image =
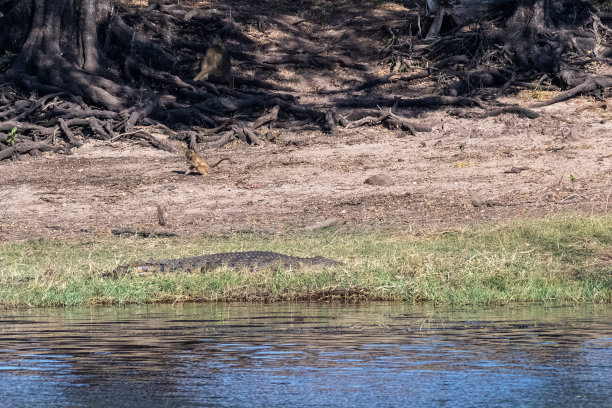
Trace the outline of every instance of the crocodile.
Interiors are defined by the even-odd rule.
[[[301,265],[314,266],[336,266],[342,263],[331,259],[319,256],[313,257],[297,257],[269,251],[249,251],[245,252],[235,252],[221,253],[175,259],[138,261],[125,265],[120,265],[111,272],[102,276],[117,279],[120,275],[149,276],[161,273],[177,271],[196,272],[203,272],[223,266],[235,269],[248,269],[252,270],[269,267],[283,267],[287,268]]]

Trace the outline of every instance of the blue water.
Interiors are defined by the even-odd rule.
[[[371,303],[360,305],[298,304],[219,304],[0,311],[0,405],[8,407],[236,407],[337,406],[360,407],[550,407],[612,407],[612,306],[548,307],[513,307],[441,309],[397,303]]]

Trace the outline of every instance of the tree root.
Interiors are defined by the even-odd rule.
[[[264,126],[306,126],[338,134],[341,127],[348,129],[368,125],[380,125],[401,129],[413,134],[432,130],[398,113],[400,108],[479,107],[485,111],[472,117],[484,118],[509,113],[533,119],[539,116],[534,110],[515,106],[492,107],[483,101],[493,101],[519,87],[560,91],[559,84],[567,90],[547,101],[535,104],[531,108],[547,106],[588,92],[599,97],[612,86],[612,78],[607,76],[583,76],[592,61],[610,61],[608,41],[612,31],[580,0],[570,2],[534,0],[516,3],[513,14],[501,19],[488,14],[470,25],[455,27],[444,33],[449,16],[458,24],[451,2],[439,9],[426,38],[419,20],[419,32],[408,30],[407,38],[399,39],[394,28],[391,43],[383,49],[383,62],[390,64],[391,73],[380,78],[365,75],[352,86],[319,94],[330,94],[366,92],[380,85],[424,79],[438,81],[436,89],[444,89],[445,95],[430,95],[417,98],[364,96],[349,97],[320,106],[302,104],[292,86],[278,85],[263,78],[245,78],[252,68],[272,74],[280,72],[284,65],[336,69],[340,67],[361,70],[372,69],[346,55],[326,54],[313,48],[299,53],[276,51],[272,54],[262,55],[229,49],[237,75],[228,83],[219,84],[207,81],[194,81],[193,63],[199,64],[196,53],[206,51],[213,36],[218,35],[232,42],[244,38],[235,21],[231,22],[213,10],[178,4],[164,5],[155,10],[145,10],[122,4],[98,34],[101,38],[94,48],[101,53],[98,61],[74,58],[78,53],[44,51],[41,36],[25,34],[24,49],[0,80],[0,132],[8,133],[17,128],[17,141],[0,140],[0,160],[29,151],[55,151],[80,146],[90,137],[114,142],[127,137],[143,140],[159,149],[172,150],[148,125],[162,123],[178,138],[193,146],[203,142],[217,148],[237,139],[248,145],[256,145],[262,142],[257,130]],[[274,21],[289,32],[304,20]],[[566,6],[576,10],[575,23],[568,23]],[[413,75],[401,74],[402,68],[411,69],[422,67]],[[39,25],[38,32],[52,37],[42,29],[54,31],[54,27]],[[259,30],[265,30],[266,21],[256,17]],[[59,18],[41,9],[37,13]],[[97,65],[110,69],[95,69]]]
[[[483,102],[473,98],[450,96],[426,96],[428,97],[414,98],[400,98],[398,101],[389,99],[366,99],[364,98],[352,101],[343,101],[338,103],[338,107],[349,108],[365,108],[390,107],[397,103],[397,107],[403,108],[412,107],[433,108],[437,106],[447,106],[451,105],[458,106],[471,106],[475,105],[484,108]]]
[[[564,101],[568,100],[580,94],[590,93],[599,89],[603,91],[607,88],[612,87],[612,77],[602,76],[595,77],[589,77],[582,82],[581,84],[550,99],[550,100],[532,105],[533,108],[537,108],[547,106]]]
[[[407,130],[413,135],[415,135],[419,132],[430,132],[433,130],[429,127],[414,123],[410,121],[405,117],[395,113],[398,103],[396,103],[393,108],[390,109],[386,112],[377,111],[377,116],[371,116],[368,111],[362,111],[363,114],[368,115],[357,120],[350,122],[346,125],[346,129],[354,128],[366,125],[373,126],[385,123],[389,128],[393,128]]]
[[[7,148],[0,150],[0,161],[15,156],[19,154],[23,154],[28,153],[34,151],[50,151],[54,153],[58,151],[63,148],[56,146],[52,146],[45,142],[23,142]]]

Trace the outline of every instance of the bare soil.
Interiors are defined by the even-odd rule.
[[[272,128],[268,137],[275,139],[255,148],[236,142],[220,150],[204,152],[207,158],[231,157],[232,163],[223,162],[207,176],[185,175],[186,165],[183,153],[170,153],[125,142],[113,146],[100,142],[89,143],[68,156],[59,154],[0,163],[0,240],[14,240],[39,237],[62,237],[109,233],[114,229],[162,231],[184,235],[252,231],[272,233],[303,228],[333,218],[352,227],[380,227],[419,231],[441,226],[452,226],[509,219],[520,216],[544,215],[562,211],[609,212],[612,187],[612,123],[606,111],[595,110],[575,111],[591,102],[580,99],[548,108],[538,122],[507,115],[479,120],[454,118],[441,111],[419,113],[420,120],[434,130],[414,136],[379,128],[343,130],[335,137],[315,131],[289,132]],[[395,184],[378,186],[364,183],[367,177],[386,173]],[[159,226],[158,205],[167,213],[165,226]],[[527,168],[519,173],[511,172],[513,168]]]
[[[110,234],[115,230],[170,233],[179,235],[220,234],[248,231],[275,233],[332,224],[344,224],[350,228],[389,228],[416,232],[567,211],[609,212],[612,189],[612,101],[602,103],[585,97],[539,109],[540,117],[532,120],[511,113],[484,119],[459,118],[451,108],[401,109],[401,114],[433,130],[417,134],[380,127],[339,128],[339,134],[333,136],[312,125],[285,129],[274,126],[257,130],[261,145],[251,147],[237,140],[217,150],[201,145],[203,156],[213,162],[223,157],[231,157],[231,163],[224,162],[205,176],[185,173],[184,144],[168,139],[175,150],[174,154],[131,140],[116,142],[90,141],[66,155],[59,153],[0,162],[0,239],[7,241],[43,237],[80,237]],[[388,73],[390,67],[378,64],[376,56],[384,44],[384,26],[398,26],[415,13],[393,2],[379,2],[366,21],[360,18],[360,11],[315,9],[306,14],[298,9],[272,12],[275,1],[253,2],[250,7],[270,7],[255,14],[271,16],[264,31],[256,29],[256,22],[244,22],[244,35],[257,50],[303,47],[330,55],[347,53],[369,70],[339,65],[320,67],[296,64],[295,69],[276,71],[264,80],[293,88],[300,103],[323,108],[351,98],[342,90]],[[367,91],[375,95],[412,97],[431,94],[440,84],[426,81],[388,84]],[[527,107],[552,94],[512,89],[499,102]],[[365,184],[367,178],[380,174],[388,175],[392,182],[384,185]],[[253,11],[238,2],[232,12],[237,16],[247,16]],[[232,51],[242,51],[247,43],[235,41],[226,44]],[[262,73],[245,69],[240,75],[256,77]],[[339,30],[339,16],[353,19]],[[600,68],[609,75],[610,66]]]

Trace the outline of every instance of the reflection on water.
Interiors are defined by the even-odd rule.
[[[298,304],[218,304],[5,311],[0,313],[0,400],[5,407],[101,406],[149,407],[154,406],[459,406],[610,406],[612,402],[612,306],[550,307],[515,307],[443,310],[420,306],[375,303],[362,305]]]

